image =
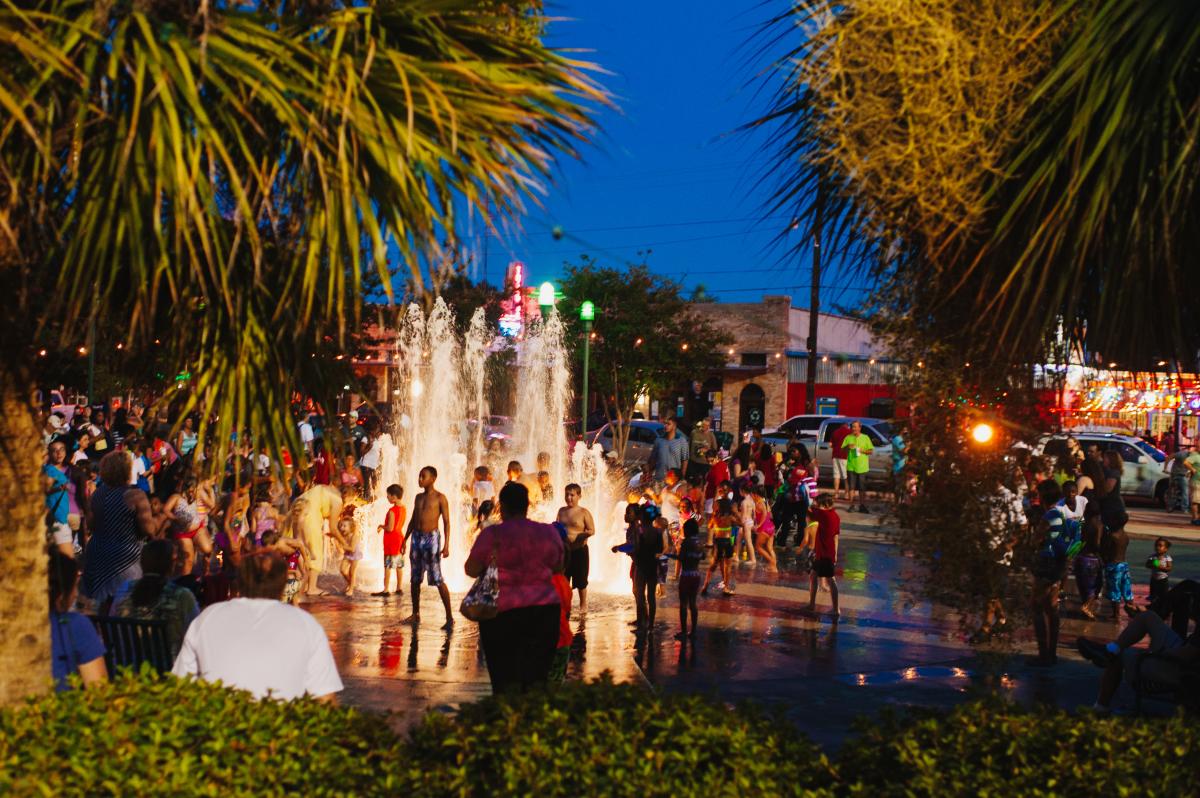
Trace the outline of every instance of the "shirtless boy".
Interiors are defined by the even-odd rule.
[[[427,575],[428,585],[437,587],[445,610],[446,622],[442,628],[448,630],[454,626],[450,603],[450,595],[441,573],[440,560],[449,556],[449,513],[447,498],[433,487],[438,474],[433,466],[426,466],[419,472],[418,485],[424,490],[414,498],[412,517],[408,527],[407,539],[401,544],[401,556],[410,545],[411,587],[413,613],[401,623],[419,624],[420,589],[422,576]]]
[[[527,489],[529,493],[530,511],[538,504],[542,494],[542,489],[534,475],[525,475],[522,464],[518,460],[513,460],[508,463],[507,470],[508,482],[515,482],[524,485]]]
[[[567,530],[568,562],[566,575],[570,579],[571,587],[579,591],[580,618],[586,618],[587,610],[587,589],[590,560],[587,545],[588,539],[595,534],[594,522],[590,511],[580,506],[581,488],[578,484],[571,483],[565,487],[565,506],[559,509],[556,520],[563,524]]]

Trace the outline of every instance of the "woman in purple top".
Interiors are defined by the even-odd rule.
[[[518,691],[547,682],[559,635],[560,600],[551,580],[552,575],[564,571],[566,548],[555,526],[526,519],[529,503],[528,489],[522,483],[510,482],[500,491],[499,498],[502,522],[482,530],[476,539],[465,565],[467,576],[481,576],[494,555],[499,577],[498,615],[480,623],[480,635],[494,694]]]

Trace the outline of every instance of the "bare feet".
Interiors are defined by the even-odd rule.
[[[444,625],[440,629],[448,631],[453,629],[454,625],[454,621],[452,617],[448,617]]]
[[[386,597],[392,594],[387,590],[372,593],[371,595],[377,597]]]
[[[400,623],[418,625],[420,621],[420,617],[419,614],[411,614],[411,615],[400,621]]]

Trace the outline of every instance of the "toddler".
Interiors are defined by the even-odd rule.
[[[1155,542],[1155,551],[1153,556],[1147,559],[1145,566],[1151,570],[1149,597],[1151,604],[1160,597],[1165,596],[1169,589],[1169,576],[1173,566],[1173,561],[1169,551],[1171,544],[1169,540],[1163,537],[1158,537]]]

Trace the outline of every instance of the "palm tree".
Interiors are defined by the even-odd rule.
[[[979,342],[982,357],[1015,363],[1040,356],[1058,328],[1108,358],[1133,367],[1167,357],[1193,358],[1200,345],[1200,316],[1185,296],[1195,275],[1200,211],[1196,196],[1200,159],[1200,5],[1184,0],[1140,4],[1134,0],[991,0],[969,4],[940,0],[822,0],[796,4],[766,25],[765,49],[795,39],[771,75],[776,89],[772,110],[751,127],[767,127],[774,190],[767,202],[767,213],[793,212],[805,234],[812,230],[818,196],[827,202],[824,253],[872,272],[888,285],[885,307],[917,324],[931,338]]]
[[[388,260],[401,259],[420,283],[421,265],[438,256],[436,243],[453,239],[459,215],[515,215],[547,177],[558,154],[571,154],[591,133],[590,103],[606,101],[581,64],[541,45],[539,5],[457,0],[385,0],[361,5],[322,0],[270,4],[109,0],[0,1],[0,280],[6,292],[0,374],[0,558],[7,608],[0,615],[0,703],[46,689],[50,670],[44,558],[32,343],[48,322],[69,343],[90,323],[125,332],[128,350],[145,351],[154,335],[195,376],[184,407],[206,407],[218,420],[202,432],[221,448],[235,429],[253,427],[278,448],[295,442],[288,405],[293,387],[328,400],[335,390],[329,363],[316,355],[354,328],[364,277],[372,272],[389,282]]]

